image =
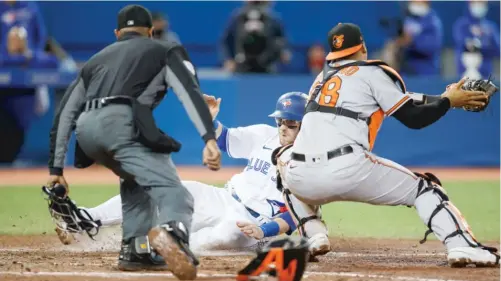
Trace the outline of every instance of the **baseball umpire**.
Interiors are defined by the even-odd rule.
[[[71,131],[75,130],[77,139],[75,165],[80,168],[90,166],[94,161],[112,170],[121,180],[120,192],[122,200],[123,224],[123,239],[118,264],[119,270],[170,270],[178,279],[195,279],[198,261],[189,249],[188,240],[193,210],[193,198],[182,184],[169,154],[179,151],[181,145],[156,127],[152,111],[161,102],[168,88],[172,87],[206,144],[203,153],[203,162],[212,170],[218,170],[220,166],[220,153],[215,140],[215,133],[210,112],[200,90],[197,75],[184,47],[172,41],[162,41],[152,40],[152,20],[150,12],[142,6],[128,5],[118,13],[118,28],[114,31],[118,41],[101,50],[87,61],[76,79],[68,89],[57,111],[50,136],[49,186],[62,185],[68,190],[68,185],[63,175],[64,160]]]

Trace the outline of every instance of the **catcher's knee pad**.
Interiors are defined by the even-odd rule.
[[[496,253],[497,249],[484,246],[477,241],[472,232],[468,224],[460,212],[449,199],[445,191],[440,185],[440,180],[431,173],[426,173],[423,175],[415,173],[421,177],[418,187],[418,191],[416,199],[415,206],[420,216],[428,228],[423,239],[419,241],[421,244],[425,243],[429,234],[434,233],[445,244],[449,239],[460,235],[470,247],[480,247]],[[443,212],[446,216],[436,217]]]
[[[296,236],[294,237],[279,238],[271,241],[258,251],[256,256],[246,267],[239,271],[236,279],[239,281],[253,280],[260,276],[266,275],[275,277],[279,281],[300,281],[305,271],[307,262],[309,258],[308,243],[305,239]]]
[[[287,207],[291,214],[297,226],[298,230],[303,237],[309,238],[316,234],[320,233],[329,234],[325,223],[322,219],[321,210],[321,206],[315,206],[309,205],[301,201],[292,194],[289,189],[284,189],[283,194]]]

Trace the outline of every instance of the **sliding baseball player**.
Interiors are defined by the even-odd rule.
[[[218,145],[221,150],[227,152],[230,157],[248,159],[248,163],[242,172],[233,176],[223,189],[195,181],[181,181],[195,199],[193,221],[190,233],[190,246],[195,252],[205,250],[243,250],[255,248],[270,237],[285,233],[290,234],[296,229],[293,221],[285,206],[281,193],[276,187],[276,168],[271,162],[271,154],[276,148],[293,142],[299,130],[300,125],[307,99],[307,95],[299,92],[291,92],[283,95],[278,99],[275,112],[268,116],[276,119],[277,127],[261,124],[246,127],[228,128],[221,124],[218,120],[214,121]],[[94,208],[80,208],[94,224],[80,222],[80,225],[94,227],[119,225],[122,220],[121,199],[118,195]],[[218,115],[221,100],[207,95],[205,97],[214,120]],[[57,229],[58,235],[62,242],[67,244],[72,242],[72,236],[68,229]]]

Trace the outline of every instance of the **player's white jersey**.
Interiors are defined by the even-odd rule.
[[[271,162],[271,155],[274,149],[280,147],[278,128],[263,124],[244,127],[230,128],[226,133],[226,150],[229,156],[235,158],[243,158],[248,159],[247,165],[242,172],[233,176],[227,184],[228,191],[235,192],[245,206],[264,216],[270,218],[276,216],[284,205],[282,196],[276,187],[276,168]]]
[[[294,143],[294,152],[301,153],[323,153],[347,144],[359,144],[368,150],[372,149],[377,134],[384,118],[392,114],[410,99],[410,95],[405,95],[390,77],[379,66],[351,66],[343,69],[327,81],[317,97],[317,102],[324,106],[340,107],[356,112],[361,113],[361,117],[371,117],[371,122],[369,126],[363,121],[327,113],[311,112],[305,115],[302,121],[302,127]],[[315,87],[323,78],[321,73],[315,81],[310,90],[310,96]],[[338,63],[342,64],[353,62],[352,60],[345,60]]]

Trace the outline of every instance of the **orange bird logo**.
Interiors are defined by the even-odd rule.
[[[338,49],[341,48],[344,41],[344,35],[338,35],[333,37],[333,41],[332,42],[334,47]]]

